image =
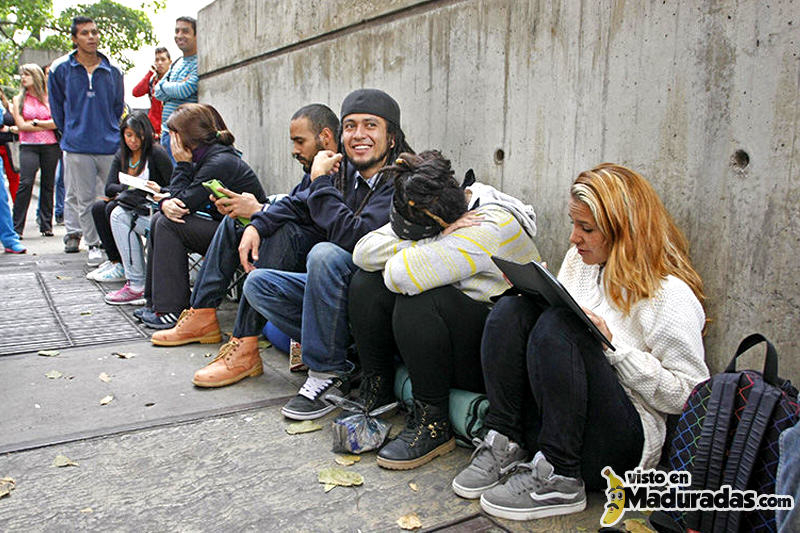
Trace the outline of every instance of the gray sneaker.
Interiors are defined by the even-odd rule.
[[[483,492],[496,485],[504,475],[512,470],[526,458],[527,452],[516,443],[511,441],[504,435],[490,429],[483,440],[476,438],[472,441],[477,446],[472,455],[470,465],[455,477],[452,483],[452,488],[457,495],[468,499],[475,499],[480,497]]]
[[[520,464],[512,475],[504,484],[493,487],[482,494],[480,502],[483,510],[490,515],[512,520],[531,520],[551,516],[580,512],[586,508],[586,497],[584,484],[581,479],[562,476],[554,474],[554,469],[541,452],[537,452],[532,462]]]

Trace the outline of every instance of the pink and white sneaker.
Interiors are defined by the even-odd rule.
[[[146,302],[143,289],[138,291],[131,288],[130,282],[127,282],[121,289],[107,293],[105,297],[105,302],[112,305],[144,305]]]

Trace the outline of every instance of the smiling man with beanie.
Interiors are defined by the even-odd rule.
[[[281,410],[285,417],[299,420],[319,418],[335,408],[323,399],[329,393],[344,395],[349,392],[352,363],[347,360],[347,348],[352,343],[347,316],[347,298],[350,279],[356,268],[352,260],[352,249],[362,236],[388,222],[393,187],[378,171],[401,153],[411,151],[400,125],[400,110],[396,101],[384,92],[376,89],[360,89],[349,94],[341,106],[340,154],[325,149],[316,155],[310,173],[311,184],[297,199],[296,208],[326,233],[326,241],[316,244],[308,254],[305,274],[268,269],[253,269],[250,258],[256,261],[260,240],[269,236],[277,229],[266,214],[256,213],[243,235],[239,249],[243,266],[250,271],[244,287],[244,296],[252,307],[284,333],[302,342],[304,363],[309,367],[309,377],[296,396]],[[220,357],[195,374],[194,383],[199,386],[211,387],[226,385],[255,374],[254,369],[261,366],[256,340],[259,331],[242,331],[237,320],[232,341],[249,346],[248,350],[220,351]]]

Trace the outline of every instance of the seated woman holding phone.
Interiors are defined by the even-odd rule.
[[[204,182],[216,179],[229,190],[238,193],[250,193],[261,203],[266,202],[266,196],[256,175],[233,147],[234,137],[217,111],[211,105],[189,103],[179,106],[166,123],[170,133],[171,147],[176,163],[168,189],[169,196],[160,200],[160,212],[153,216],[150,227],[150,248],[148,254],[145,288],[147,307],[139,316],[146,326],[156,329],[172,328],[178,320],[180,311],[188,308],[190,295],[188,253],[205,254],[222,216],[210,201],[210,193]]]
[[[615,349],[605,348],[574,312],[522,294],[502,297],[487,318],[482,340],[481,360],[490,406],[485,422],[489,430],[475,452],[471,464],[455,478],[451,486],[460,497],[481,499],[481,507],[491,515],[514,520],[526,520],[581,511],[586,505],[585,490],[604,487],[600,472],[608,465],[620,476],[638,466],[647,469],[656,466],[665,439],[665,415],[679,412],[694,386],[708,377],[702,337],[705,320],[701,279],[688,260],[688,244],[650,184],[634,170],[608,163],[581,173],[570,187],[569,212],[572,224],[569,248],[557,277]]]

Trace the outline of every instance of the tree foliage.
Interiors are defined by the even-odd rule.
[[[101,33],[100,49],[105,52],[126,72],[134,65],[124,55],[124,51],[158,43],[147,12],[153,13],[165,7],[165,0],[144,0],[139,9],[129,8],[111,0],[88,1],[55,14],[52,0],[0,0],[0,84],[9,85],[17,73],[19,54],[25,48],[61,50],[66,53],[73,48],[69,29],[73,16],[82,15],[94,18]]]

